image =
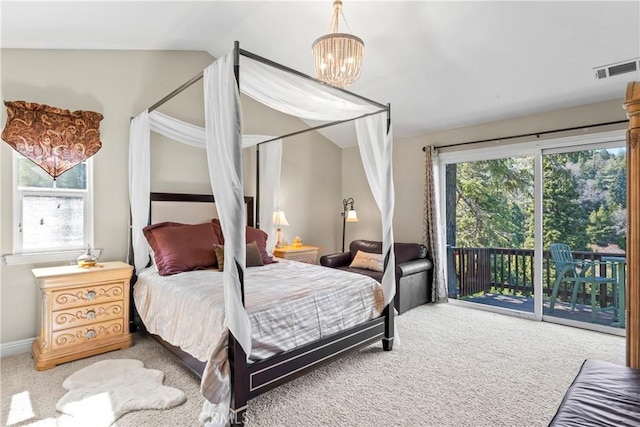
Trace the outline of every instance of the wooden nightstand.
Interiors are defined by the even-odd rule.
[[[36,370],[42,370],[52,368],[59,364],[109,351],[130,347],[132,340],[129,330],[129,285],[133,267],[123,262],[105,262],[90,268],[81,268],[76,265],[33,269],[34,274],[41,298],[40,318],[41,330],[32,347]]]
[[[306,263],[311,264],[317,264],[318,253],[319,249],[318,247],[310,246],[301,246],[297,247],[291,246],[284,246],[283,248],[274,248],[274,256],[285,259],[297,261]]]

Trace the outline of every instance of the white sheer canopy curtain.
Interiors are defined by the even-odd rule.
[[[362,115],[380,110],[380,107],[375,106],[361,99],[301,77],[256,61],[241,55],[240,62],[240,88],[241,92],[267,106],[290,115],[304,119],[326,121],[335,121],[355,118]]]
[[[273,224],[272,218],[273,214],[279,207],[282,148],[282,139],[269,142],[260,146],[258,159],[261,177],[259,184],[260,206],[258,207],[261,220],[260,224],[260,228],[268,234],[267,245],[266,249],[268,253],[272,254],[276,244],[276,225]]]
[[[385,268],[382,284],[385,301],[385,305],[390,303],[395,294],[395,256],[393,248],[394,241],[392,228],[395,198],[394,193],[392,163],[393,140],[392,129],[386,130],[386,114],[378,114],[355,121],[359,148],[364,169],[374,198],[381,213],[383,253],[390,268]]]
[[[223,233],[225,237],[223,282],[226,314],[226,322],[232,334],[240,344],[248,357],[251,350],[251,330],[249,320],[243,305],[240,284],[240,275],[244,275],[246,258],[245,237],[246,215],[244,203],[244,194],[241,131],[241,115],[239,95],[233,69],[233,59],[230,53],[215,62],[204,70],[204,87],[206,143],[206,151],[212,188],[215,192],[217,210]]]
[[[149,216],[150,192],[150,125],[148,112],[144,111],[132,119],[130,126],[129,155],[129,194],[131,214],[131,243],[134,250],[134,264],[137,272],[143,269],[149,261],[149,248],[142,230],[147,224]]]
[[[225,320],[230,332],[243,349],[248,361],[251,350],[251,325],[242,301],[241,285],[245,271],[246,256],[245,237],[246,215],[244,203],[244,193],[242,155],[242,130],[240,100],[237,84],[233,70],[234,63],[232,54],[227,54],[206,68],[203,73],[204,81],[204,96],[206,151],[212,188],[215,190],[216,205],[222,230],[225,237],[223,283],[225,307]],[[213,390],[201,389],[206,399],[202,407],[201,420],[211,419],[210,425],[217,425],[225,419],[212,414],[228,414],[231,389],[226,387],[230,382],[228,354],[220,347],[207,364],[205,369],[215,371],[220,380],[220,387],[224,389],[223,393]]]

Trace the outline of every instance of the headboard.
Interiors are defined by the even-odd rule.
[[[165,221],[170,221],[191,224],[206,222],[218,217],[213,195],[170,193],[162,193],[152,192],[150,195],[150,211],[149,224],[153,224]],[[254,226],[254,201],[253,197],[244,197],[246,212],[247,225]]]

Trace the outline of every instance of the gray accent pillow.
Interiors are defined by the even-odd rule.
[[[257,242],[253,241],[246,245],[246,267],[263,266],[264,264],[258,247]],[[213,245],[215,256],[217,260],[218,270],[223,272],[224,266],[224,245]]]

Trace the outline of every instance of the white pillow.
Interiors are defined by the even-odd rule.
[[[365,252],[358,250],[353,260],[349,267],[366,269],[379,272],[383,272],[383,254],[378,254]]]

